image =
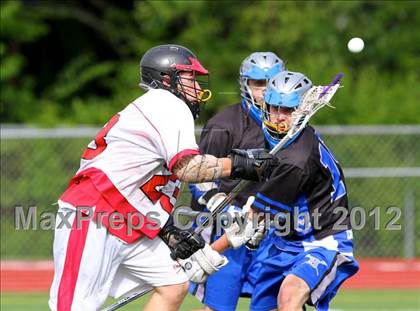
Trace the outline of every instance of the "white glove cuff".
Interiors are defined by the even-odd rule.
[[[200,266],[206,273],[210,275],[215,272],[219,271],[219,269],[228,263],[228,261],[226,257],[213,250],[210,246],[211,245],[206,244],[204,248],[200,250],[193,254],[193,257]]]

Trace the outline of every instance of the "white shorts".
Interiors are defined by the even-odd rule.
[[[62,207],[58,211],[68,216],[68,222],[73,225],[71,229],[66,226],[58,228],[61,221],[57,218],[53,248],[55,273],[50,292],[49,306],[51,310],[68,311],[83,311],[98,310],[104,303],[108,296],[118,298],[133,290],[140,291],[166,285],[180,284],[186,282],[188,278],[179,264],[171,259],[169,249],[163,241],[158,237],[152,240],[145,237],[140,238],[137,242],[130,244],[125,243],[109,233],[105,227],[99,228],[94,221],[81,221],[76,231],[75,210]]]

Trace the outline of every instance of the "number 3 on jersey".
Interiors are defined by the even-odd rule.
[[[88,146],[81,157],[86,160],[91,160],[97,156],[105,150],[107,146],[107,143],[105,139],[106,136],[111,129],[118,121],[120,116],[117,114],[112,117],[107,123],[98,133],[94,140],[90,142]]]

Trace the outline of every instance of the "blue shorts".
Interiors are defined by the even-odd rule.
[[[235,311],[239,297],[250,297],[254,289],[254,283],[258,280],[262,267],[262,261],[267,258],[269,247],[272,244],[270,236],[267,236],[261,243],[258,249],[254,251],[250,251],[244,245],[237,250],[229,249],[224,254],[230,262],[218,272],[210,276],[205,284],[197,284],[191,283],[189,290],[191,294],[196,296],[201,302],[215,310],[222,311]]]
[[[317,310],[328,310],[329,303],[336,294],[341,284],[347,279],[356,273],[359,268],[357,261],[352,257],[348,257],[336,251],[330,250],[320,247],[308,251],[296,252],[281,250],[273,243],[269,248],[268,253],[268,257],[262,261],[257,282],[254,285],[254,291],[252,296],[250,309],[254,311],[265,311],[277,308],[277,298],[281,283],[287,275],[292,274],[304,280],[308,285],[311,291],[307,304],[315,306]]]
[[[190,284],[190,293],[196,296],[201,302],[215,310],[226,311],[234,311],[236,307],[239,298],[243,292],[243,287],[246,277],[246,272],[252,259],[252,253],[246,247],[242,246],[241,248],[235,250],[229,249],[223,254],[228,258],[229,263],[219,271],[210,276],[205,284]],[[248,288],[249,294],[251,293]]]

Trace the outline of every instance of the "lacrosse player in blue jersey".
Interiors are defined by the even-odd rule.
[[[358,264],[353,255],[352,233],[348,213],[344,220],[340,219],[343,214],[335,211],[348,208],[347,193],[342,169],[317,132],[310,126],[306,126],[299,135],[277,154],[279,165],[273,170],[268,179],[257,192],[251,208],[255,211],[268,211],[274,216],[276,230],[269,236],[268,256],[259,256],[257,261],[259,270],[251,301],[251,311],[280,310],[302,310],[305,304],[315,306],[317,310],[328,310],[329,303],[336,294],[341,284],[358,271]],[[299,107],[306,92],[310,92],[313,83],[302,73],[283,71],[270,81],[264,95],[264,104],[262,108],[263,132],[268,144],[272,149],[289,130],[293,111]]]
[[[269,80],[284,69],[284,62],[272,52],[256,52],[245,58],[240,67],[239,74],[239,79],[242,102],[232,105],[217,114],[208,121],[203,130],[200,142],[200,151],[220,157],[229,155],[233,149],[243,149],[264,148],[264,134],[261,130],[261,106],[263,102],[263,93]],[[210,276],[205,284],[192,284],[189,291],[206,305],[206,310],[217,310],[226,311],[235,310],[240,295],[249,297],[252,291],[252,282],[246,277],[251,273],[248,269],[255,253],[244,246],[239,248],[227,250],[224,254],[230,262],[218,272]],[[192,203],[194,209],[201,210],[205,209],[205,205],[199,205],[198,201],[202,203],[209,201],[212,205],[216,198],[210,199],[216,192],[229,193],[240,181],[228,178],[222,178],[217,183],[190,184],[194,199]],[[233,205],[243,206],[256,187],[255,182],[239,193]],[[212,241],[217,238],[215,232],[211,233],[211,228],[207,232],[207,239]],[[236,209],[232,205],[231,210]]]
[[[359,267],[353,255],[352,232],[348,213],[343,215],[343,209],[348,210],[347,192],[342,169],[317,132],[310,126],[306,126],[285,145],[276,155],[278,162],[256,191],[256,195],[248,198],[247,205],[253,213],[260,212],[271,216],[271,227],[269,236],[263,240],[248,270],[257,276],[253,285],[250,309],[254,311],[281,310],[291,311],[304,309],[306,304],[313,306],[318,310],[328,310],[330,301],[336,294],[341,284],[357,272]],[[270,80],[264,94],[264,103],[262,107],[263,132],[268,146],[273,149],[294,127],[296,116],[307,103],[319,101],[321,97],[316,92],[325,88],[312,86],[312,82],[303,74],[289,71],[283,71]],[[220,252],[236,245],[241,245],[231,233],[236,231],[235,224],[225,229],[226,234],[212,244],[212,248]],[[219,299],[223,299],[228,288],[227,283],[221,282],[217,285],[221,288]],[[212,211],[218,204],[209,202],[208,207]],[[252,239],[248,244],[256,245],[259,239]]]

